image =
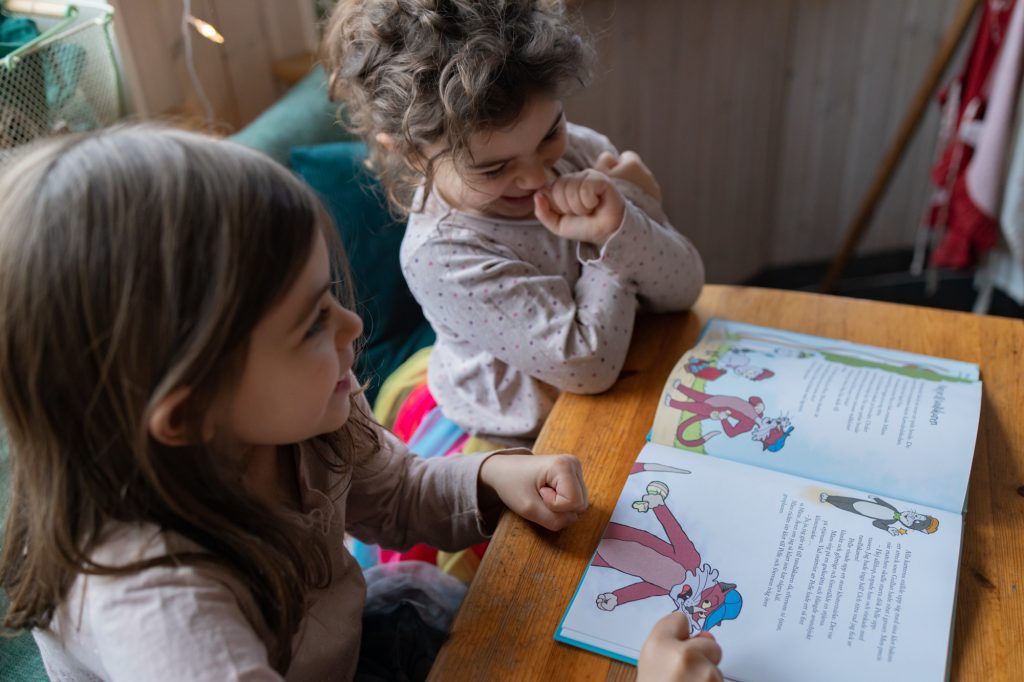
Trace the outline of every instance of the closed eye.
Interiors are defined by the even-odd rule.
[[[329,307],[322,307],[318,312],[316,317],[304,335],[304,340],[311,338],[324,331],[326,322],[329,315]]]
[[[542,142],[546,143],[554,140],[560,136],[564,129],[564,113],[556,125],[549,132],[543,139]]]
[[[484,170],[480,172],[484,177],[491,178],[495,178],[499,176],[504,172],[507,167],[507,164],[501,164],[501,165],[492,169]]]
[[[541,146],[549,144],[561,137],[565,130],[564,121],[564,111],[560,116],[554,127],[549,131],[541,141]],[[498,177],[507,170],[509,162],[505,161],[496,166],[478,171],[481,176],[489,179],[493,179]]]

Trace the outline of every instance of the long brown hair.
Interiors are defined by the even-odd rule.
[[[329,219],[312,192],[283,168],[255,151],[195,134],[150,126],[134,126],[47,141],[5,165],[0,174],[0,412],[10,445],[12,497],[0,567],[0,581],[10,597],[6,628],[46,627],[78,573],[121,574],[155,565],[212,562],[232,570],[250,589],[260,612],[252,626],[264,634],[272,663],[283,672],[290,662],[291,640],[303,616],[307,590],[330,582],[330,566],[323,543],[295,519],[275,511],[240,487],[229,460],[204,446],[166,447],[152,438],[146,428],[153,408],[176,387],[191,387],[185,418],[196,434],[209,401],[241,376],[252,329],[299,273],[319,229],[338,256],[341,247]],[[152,523],[196,542],[207,552],[172,555],[120,567],[98,565],[89,558],[110,522]],[[334,452],[355,452],[376,438],[366,415],[357,407],[344,430],[330,436]],[[348,466],[342,455],[332,466]]]
[[[562,0],[340,0],[327,24],[323,49],[331,97],[344,102],[347,125],[366,140],[371,152],[370,160],[395,208],[408,212],[413,188],[425,179],[429,190],[436,158],[427,158],[425,147],[441,141],[445,153],[459,158],[466,153],[472,133],[500,129],[516,121],[530,95],[561,97],[589,82],[594,53],[583,34],[566,12]],[[376,137],[383,132],[392,141],[385,146]]]

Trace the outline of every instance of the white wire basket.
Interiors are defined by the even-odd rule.
[[[125,108],[122,86],[112,34],[113,8],[107,4],[86,2],[72,4],[37,0],[0,0],[0,10],[6,18],[30,18],[40,34],[0,59],[0,162],[10,155],[14,149],[39,137],[61,132],[88,130],[108,125],[122,116]]]

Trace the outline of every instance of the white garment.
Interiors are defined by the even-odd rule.
[[[694,303],[704,282],[703,262],[693,245],[669,223],[658,203],[630,183],[616,180],[615,185],[627,200],[622,224],[601,248],[555,236],[534,218],[519,220],[479,217],[453,209],[434,191],[422,202],[424,210],[411,214],[401,249],[401,266],[410,288],[437,335],[428,370],[429,388],[446,416],[468,432],[496,443],[524,444],[535,439],[560,390],[582,393],[602,392],[616,380],[629,347],[636,310],[669,311],[686,309]],[[602,151],[617,153],[607,138],[588,129],[569,124],[567,152],[553,167],[560,176],[592,167]]]
[[[985,209],[999,216],[1001,234],[999,243],[979,266],[975,281],[975,288],[981,291],[974,312],[987,313],[992,287],[1004,292],[1019,305],[1024,305],[1024,133],[1024,89],[1020,88],[1021,63],[1024,58],[1024,2],[1017,2],[1007,28],[1007,35],[994,73],[992,87],[1010,90],[1018,94],[999,103],[991,114],[1005,121],[1013,114],[1012,104],[1016,104],[1016,115],[1013,127],[1013,141],[1008,145],[987,145],[988,152],[999,155],[999,164],[990,163],[985,166],[1006,172],[1005,181],[992,177],[968,173],[967,180],[973,195],[978,195]],[[1002,155],[1009,157],[1005,164]]]
[[[50,678],[64,682],[264,682],[283,678],[268,663],[267,651],[259,632],[263,620],[248,589],[223,568],[201,564],[160,566],[122,576],[78,576],[46,629],[33,632]],[[330,471],[316,449],[327,447],[320,440],[301,444],[298,468],[304,521],[325,535],[333,575],[329,586],[309,593],[307,611],[292,644],[292,663],[283,679],[292,681],[349,680],[357,667],[366,586],[359,566],[342,544],[346,529],[362,540],[401,549],[420,541],[451,551],[486,539],[477,505],[478,469],[488,454],[425,460],[411,454],[395,436],[381,430],[382,446],[376,453],[355,456],[356,465],[341,473]],[[174,553],[204,550],[199,545],[177,534],[161,531],[152,524],[120,524],[111,526],[91,556],[98,564],[115,566]]]

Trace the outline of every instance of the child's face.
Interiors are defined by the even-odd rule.
[[[337,303],[330,291],[331,275],[324,237],[318,231],[308,261],[289,290],[257,325],[252,333],[244,370],[237,387],[214,404],[214,419],[221,434],[244,446],[279,445],[294,443],[337,430],[348,420],[354,379],[351,371],[354,360],[353,340],[362,332],[361,318]]]
[[[566,147],[566,125],[561,101],[538,95],[528,99],[518,119],[508,128],[477,133],[470,137],[468,158],[457,162],[449,155],[442,156],[437,165],[433,187],[453,208],[476,215],[509,219],[525,219],[534,215],[533,193],[555,178],[552,167],[562,156]],[[428,154],[436,154],[439,149],[427,149]]]

